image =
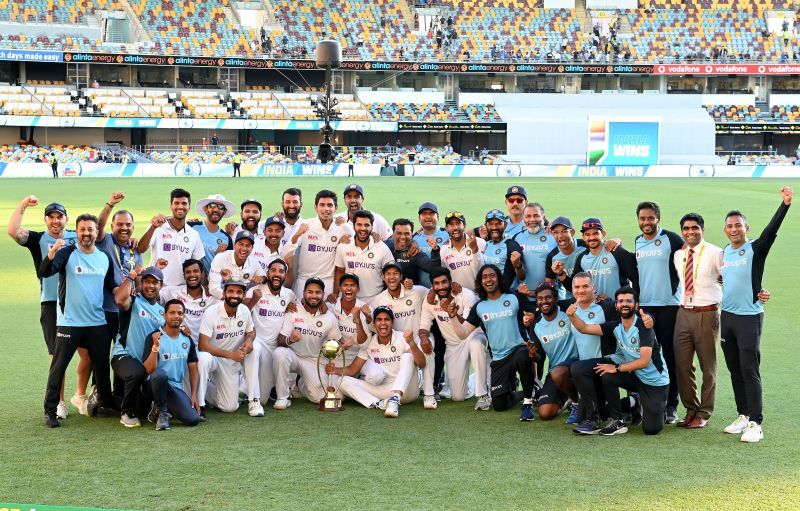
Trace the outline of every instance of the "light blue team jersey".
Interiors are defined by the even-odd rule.
[[[417,242],[421,252],[425,253],[429,257],[431,257],[432,249],[428,244],[427,239],[429,235],[428,235],[423,232],[414,235],[412,239]],[[449,234],[444,228],[438,228],[436,232],[432,235],[436,240],[437,244],[440,246],[444,243],[449,240]],[[419,285],[420,285],[430,288],[431,285],[429,273],[419,268]]]
[[[572,277],[574,270],[576,260],[579,255],[587,250],[585,247],[578,245],[575,240],[573,253],[567,255],[562,253],[560,249],[556,249],[551,262],[562,261],[564,266],[564,270],[570,278]],[[564,285],[555,276],[559,294],[559,300],[567,300],[573,298],[573,296],[570,289],[566,289]],[[546,268],[547,273],[552,273],[551,269]]]
[[[491,241],[487,241],[484,253],[484,264],[494,264],[499,268],[502,275],[508,258],[508,246],[505,239],[504,239],[496,243]]]
[[[159,348],[157,368],[165,371],[167,375],[169,384],[179,390],[183,391],[183,381],[188,368],[187,364],[193,362],[197,362],[197,356],[194,344],[191,339],[182,333],[179,333],[175,338],[168,336],[162,329],[162,334],[159,341]]]
[[[529,290],[533,290],[546,279],[546,260],[549,253],[557,246],[553,237],[541,229],[535,233],[531,233],[526,229],[524,229],[513,238],[522,248],[522,258],[526,273],[525,283]]]
[[[519,233],[525,231],[526,227],[524,221],[522,220],[517,224],[512,224],[509,218],[506,223],[506,227],[503,233],[503,240],[507,239],[512,238]]]
[[[722,271],[723,287],[722,310],[731,313],[739,315],[757,315],[763,313],[763,304],[760,300],[752,301],[753,291],[753,258],[754,254],[752,241],[748,241],[736,250],[729,244],[723,249],[723,266]]]
[[[579,360],[584,360],[593,359],[602,357],[601,342],[601,336],[585,334],[572,327],[572,330],[577,348]],[[607,321],[603,307],[599,304],[593,302],[589,307],[585,309],[578,305],[576,315],[587,324],[601,324]]]
[[[600,253],[595,255],[589,251],[584,254],[580,263],[581,268],[592,275],[596,291],[599,296],[603,294],[609,297],[613,297],[615,293],[620,287],[620,270],[615,258],[603,246]]]
[[[204,222],[202,222],[196,225],[192,225],[192,228],[197,231],[203,245],[205,254],[202,261],[207,276],[209,274],[212,261],[217,252],[219,245],[229,246],[230,239],[221,227],[215,233],[210,232]]]
[[[47,255],[51,246],[55,243],[57,239],[50,235],[49,231],[38,233],[38,243],[26,245],[34,256],[34,264],[38,265]],[[59,276],[57,274],[52,276],[41,279],[40,288],[40,302],[57,301],[58,295]],[[65,243],[65,247],[75,245],[77,238],[75,231],[65,230],[63,237]],[[31,236],[35,232],[31,232],[29,235],[29,241],[35,241]],[[33,254],[33,251],[38,249],[38,254]]]
[[[112,351],[112,356],[122,356],[127,355],[141,362],[143,361],[143,354],[146,337],[151,333],[159,329],[164,323],[163,315],[165,307],[157,302],[152,304],[140,295],[133,298],[130,310],[122,314],[130,314],[127,330],[123,332],[125,320],[121,318],[121,331],[118,335]]]
[[[638,236],[635,241],[635,253],[638,269],[640,292],[640,305],[645,306],[676,306],[680,304],[681,296],[681,285],[673,294],[670,276],[670,268],[673,263],[670,241],[664,230],[660,230],[652,240],[647,240],[642,236]]]
[[[473,307],[466,321],[475,326],[483,325],[491,350],[493,360],[500,360],[505,358],[527,338],[523,334],[524,328],[520,323],[521,314],[519,300],[515,294],[506,293],[494,300],[482,300]]]
[[[572,330],[571,322],[565,312],[559,311],[554,319],[549,322],[543,315],[534,325],[534,332],[546,354],[549,361],[549,367],[551,368],[569,361],[578,359],[578,352],[574,336]]]
[[[613,334],[617,344],[617,351],[609,357],[617,363],[621,364],[638,360],[640,356],[640,347],[653,347],[651,360],[645,368],[636,370],[635,374],[642,383],[652,386],[663,386],[668,385],[670,381],[664,360],[659,347],[656,341],[654,332],[645,328],[641,319],[637,317],[635,322],[627,332],[621,321],[607,322],[601,325],[604,335],[609,335]]]
[[[60,273],[65,279],[65,283],[59,283],[59,288],[63,287],[64,296],[59,296],[59,303],[57,309],[57,326],[74,327],[85,327],[106,325],[106,321],[103,309],[103,293],[105,288],[113,288],[113,273],[108,255],[96,247],[92,252],[87,254],[73,245],[58,251],[54,259],[49,263],[47,274]]]

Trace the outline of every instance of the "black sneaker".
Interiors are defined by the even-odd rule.
[[[170,430],[170,424],[168,411],[166,407],[163,407],[159,412],[156,424],[156,430],[159,431]]]
[[[665,424],[673,424],[677,423],[678,419],[677,411],[677,407],[673,406],[667,406],[665,414]]]
[[[632,393],[630,397],[632,397],[635,401],[635,405],[631,408],[630,417],[630,426],[636,426],[641,424],[643,416],[642,406],[640,397],[638,393]]]
[[[205,422],[207,419],[205,407],[200,407],[200,411],[199,415],[202,421]]]
[[[628,429],[623,421],[614,419],[610,419],[602,429],[600,429],[599,434],[605,436],[610,436],[627,433]]]
[[[44,425],[49,428],[55,428],[60,426],[60,424],[55,411],[49,411],[45,412],[44,421]]]
[[[114,408],[103,405],[102,404],[98,404],[95,409],[94,415],[98,417],[120,417],[120,411]]]

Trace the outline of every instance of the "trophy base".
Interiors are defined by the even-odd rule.
[[[343,411],[344,407],[340,398],[333,396],[326,396],[319,401],[318,408],[319,411],[328,412],[336,412]]]

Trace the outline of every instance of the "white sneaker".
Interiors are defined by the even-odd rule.
[[[386,399],[382,399],[376,402],[373,406],[375,408],[382,410],[386,410],[386,409],[388,398]]]
[[[433,395],[428,396],[426,395],[423,400],[423,405],[425,409],[429,409],[430,410],[435,409],[438,407],[438,403]]]
[[[488,395],[484,395],[479,397],[478,398],[474,409],[476,410],[485,411],[490,409],[491,405],[491,399]]]
[[[743,442],[754,443],[758,442],[764,438],[764,437],[761,425],[750,420],[747,425],[741,436],[740,440]]]
[[[396,395],[389,398],[386,402],[386,408],[384,413],[385,417],[394,418],[398,417],[399,413],[399,408],[400,404],[399,399]]]
[[[58,403],[56,411],[56,415],[59,420],[63,420],[67,418],[68,414],[68,413],[65,401],[64,402],[63,400]]]
[[[121,424],[128,428],[134,428],[142,426],[139,419],[135,417],[131,417],[126,414],[122,414],[120,420]]]
[[[730,434],[741,434],[745,430],[747,426],[749,421],[749,417],[743,415],[739,415],[737,419],[732,422],[729,426],[725,427],[723,431]]]
[[[264,417],[264,409],[260,403],[258,397],[248,402],[248,414],[252,417]]]
[[[81,415],[88,416],[88,397],[85,395],[79,395],[76,393],[71,397],[70,402],[79,412]]]
[[[291,400],[287,399],[277,399],[273,405],[273,409],[278,410],[284,410],[291,406]]]

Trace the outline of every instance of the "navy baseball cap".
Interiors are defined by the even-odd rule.
[[[506,217],[504,213],[498,209],[493,209],[488,212],[487,213],[485,217],[485,221],[488,221],[492,219],[499,219],[505,222],[506,218]]]
[[[162,270],[154,266],[145,268],[139,277],[143,278],[149,276],[155,277],[158,281],[163,282],[164,279]]]
[[[599,218],[591,217],[584,220],[581,227],[581,231],[582,233],[586,231],[591,229],[595,229],[603,231],[604,229],[602,222]]]
[[[225,289],[230,286],[234,286],[234,285],[242,287],[244,290],[247,287],[245,283],[242,279],[237,276],[232,276],[228,280],[223,283],[223,289]]]
[[[262,209],[262,204],[257,199],[253,198],[248,198],[243,201],[240,206],[241,209],[244,209],[245,206],[249,204],[253,204],[257,206],[260,212]]]
[[[264,227],[265,228],[270,225],[274,224],[278,224],[279,225],[283,228],[285,228],[285,223],[281,217],[276,215],[268,218],[265,220]]]
[[[64,206],[58,202],[54,202],[48,205],[47,205],[44,211],[44,216],[48,216],[51,212],[57,212],[62,215],[67,216],[67,212]]]
[[[562,225],[569,229],[573,229],[572,223],[569,218],[563,216],[559,216],[554,219],[549,225],[550,229],[552,229],[558,225]]]
[[[506,193],[505,196],[507,198],[513,195],[520,195],[524,197],[527,201],[527,195],[525,190],[524,187],[515,185],[508,188]]]
[[[248,240],[254,245],[255,241],[255,239],[253,235],[250,231],[244,230],[242,230],[236,234],[234,243],[235,243],[243,239],[247,239]]]
[[[388,307],[386,306],[379,306],[374,309],[372,313],[373,321],[374,321],[379,313],[384,313],[388,314],[390,318],[394,321],[394,314],[392,310]]]
[[[304,284],[304,288],[303,286],[304,292],[309,286],[310,285],[315,284],[319,286],[323,289],[323,293],[325,289],[325,284],[323,280],[315,277],[311,277],[313,278],[309,278]]]
[[[456,219],[461,221],[462,223],[466,224],[466,220],[464,214],[458,211],[452,210],[447,213],[445,217],[445,224],[450,223],[448,222],[452,219]]]
[[[339,285],[341,286],[344,281],[350,279],[348,280],[352,280],[357,284],[355,285],[360,285],[360,280],[358,276],[353,274],[348,273],[342,274],[339,279]]]
[[[437,214],[439,213],[438,208],[435,203],[431,202],[425,202],[420,205],[420,206],[418,210],[418,214],[421,214],[425,209],[430,210]]]
[[[353,191],[358,192],[363,198],[364,196],[363,188],[360,185],[356,184],[349,184],[345,189],[343,193],[343,195],[345,195],[349,192]]]
[[[393,268],[397,269],[402,275],[402,268],[398,262],[394,261],[390,261],[385,264],[382,269],[382,274],[385,274],[388,269]]]

